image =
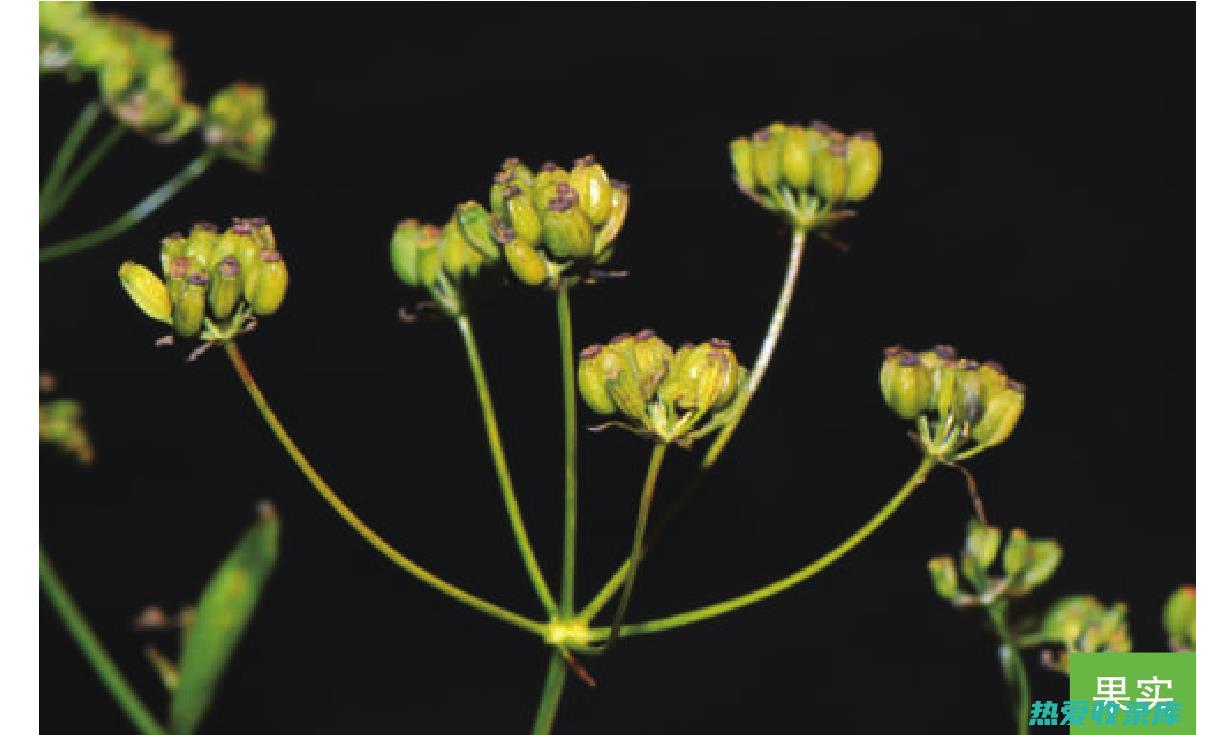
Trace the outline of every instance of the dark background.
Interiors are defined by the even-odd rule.
[[[155,263],[158,237],[200,219],[270,216],[293,276],[286,307],[241,344],[264,390],[311,459],[362,516],[413,558],[482,595],[535,616],[539,610],[512,545],[456,331],[448,324],[399,325],[395,309],[420,297],[397,284],[386,258],[392,224],[407,214],[442,222],[457,201],[482,197],[503,156],[564,162],[590,151],[634,190],[616,261],[631,278],[574,293],[576,346],[649,325],[673,342],[728,336],[745,362],[753,360],[783,273],[788,235],[732,186],[725,142],[770,120],[825,119],[842,129],[875,128],[886,153],[879,189],[839,233],[851,253],[813,244],[769,378],[713,477],[644,567],[631,612],[634,620],[681,610],[751,589],[815,558],[869,517],[913,470],[918,456],[876,389],[881,347],[951,341],[972,357],[997,358],[1030,387],[1027,412],[1010,442],[972,461],[992,521],[1063,541],[1067,560],[1036,601],[1078,591],[1127,602],[1136,649],[1163,650],[1159,608],[1175,585],[1193,580],[1192,8],[1156,5],[800,6],[449,6],[113,4],[112,9],[173,32],[194,100],[237,78],[266,83],[280,127],[263,177],[224,163],[118,242],[40,269],[41,366],[60,375],[63,393],[83,400],[99,461],[86,471],[43,449],[41,535],[67,583],[123,669],[158,711],[164,703],[130,620],[146,603],[187,604],[267,496],[284,518],[282,560],[204,727],[207,733],[525,732],[532,719],[548,656],[535,639],[432,593],[370,550],[322,503],[276,445],[219,352],[186,366],[183,351],[152,348],[162,331],[132,307],[114,277],[123,258]],[[957,551],[970,510],[959,475],[943,470],[867,543],[810,583],[754,608],[671,633],[629,640],[590,666],[599,688],[569,681],[557,728],[564,732],[1009,731],[1009,712],[991,638],[976,615],[958,614],[933,596],[924,565],[932,554]],[[561,539],[560,391],[553,298],[515,287],[478,302],[474,313],[527,522],[550,579],[556,579]],[[616,432],[582,436],[581,604],[625,554],[649,445]],[[124,732],[128,727],[46,606],[41,617],[42,724],[46,732]],[[194,156],[197,140],[162,150],[130,135],[46,234],[44,243],[99,225]],[[91,85],[45,79],[40,104],[43,172]],[[1035,697],[1062,699],[1067,685],[1029,655]],[[663,478],[664,498],[688,475],[695,457],[675,450]]]

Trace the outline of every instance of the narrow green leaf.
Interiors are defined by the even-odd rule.
[[[169,722],[173,735],[191,735],[196,729],[211,701],[217,684],[249,620],[277,558],[280,524],[274,508],[267,502],[261,506],[259,519],[244,535],[207,584],[197,605],[195,616],[184,639],[178,668],[179,679],[171,700]]]

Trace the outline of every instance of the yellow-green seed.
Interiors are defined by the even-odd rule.
[[[164,282],[149,269],[137,263],[126,261],[119,267],[119,278],[123,287],[139,309],[152,318],[165,323],[171,323],[172,305],[168,290]]]
[[[249,302],[254,313],[259,316],[271,315],[279,309],[284,299],[289,277],[285,264],[278,251],[272,250],[261,251],[259,266],[254,286],[249,296]]]
[[[511,271],[520,282],[529,286],[537,286],[543,284],[548,276],[547,266],[544,259],[529,242],[517,235],[503,245],[504,257]]]
[[[806,129],[799,125],[788,125],[785,130],[783,138],[782,166],[784,179],[793,189],[802,190],[807,188],[812,179],[813,165],[813,154],[810,137]]]

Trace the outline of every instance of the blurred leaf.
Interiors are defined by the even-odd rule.
[[[179,679],[171,701],[169,723],[173,735],[191,735],[196,729],[209,705],[217,684],[253,612],[265,583],[277,559],[280,524],[274,508],[266,503],[260,508],[260,518],[244,535],[210,580],[197,605],[195,617],[184,639],[178,669]]]

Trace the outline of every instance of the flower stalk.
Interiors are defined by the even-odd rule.
[[[46,263],[99,246],[124,233],[142,221],[172,198],[181,190],[205,173],[215,160],[218,152],[214,149],[207,149],[196,157],[182,169],[145,197],[136,205],[113,221],[94,230],[44,247],[39,252],[39,263]]]
[[[352,511],[314,468],[282,424],[263,395],[235,342],[229,341],[223,345],[226,354],[260,414],[283,448],[312,486],[337,514],[371,546],[392,562],[417,579],[461,603],[501,621],[538,636],[545,636],[545,625],[475,595],[441,578],[415,562],[394,548]]]
[[[563,392],[564,416],[564,528],[561,596],[559,610],[562,616],[570,616],[574,610],[574,593],[577,529],[577,399],[575,384],[576,376],[574,357],[571,311],[569,297],[569,284],[563,281],[557,291],[557,309]]]
[[[489,387],[469,317],[460,314],[455,321],[462,336],[480,404],[489,446],[509,521],[514,536],[523,562],[534,589],[547,613],[552,616],[558,609],[541,569],[530,541],[515,492],[500,434]]]

